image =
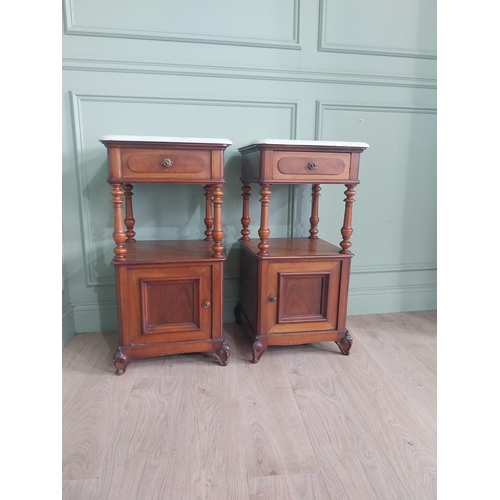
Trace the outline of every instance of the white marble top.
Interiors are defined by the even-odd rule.
[[[128,142],[154,142],[177,143],[191,143],[214,144],[221,144],[230,145],[233,143],[229,139],[221,138],[214,138],[176,137],[152,136],[115,135],[106,135],[99,139],[102,143],[103,141]]]
[[[350,147],[369,148],[369,144],[362,142],[331,141],[307,140],[294,140],[272,139],[259,139],[251,142],[240,148],[239,149],[253,145],[285,145],[308,146],[327,146],[346,147]]]

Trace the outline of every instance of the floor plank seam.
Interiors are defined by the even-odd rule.
[[[370,424],[364,416],[355,399],[351,398],[351,393],[342,380],[334,366],[333,367],[338,377],[340,382],[349,395],[354,406],[357,410],[360,417],[373,438],[381,453],[384,457],[398,479],[402,487],[408,496],[408,500],[421,500],[412,497],[408,488],[398,472],[395,468],[393,461],[389,455],[386,452],[379,440],[378,436],[372,432]],[[387,375],[373,357],[370,352],[368,352],[361,341],[361,348],[362,348],[366,354],[376,366],[380,368],[386,377],[388,382],[394,391],[395,390],[407,400],[406,396],[402,392],[393,382],[391,378],[387,376]],[[419,415],[420,419],[428,426],[427,422]],[[414,409],[413,405],[409,406]]]
[[[121,418],[124,413],[126,407],[131,395],[134,386],[137,380],[137,370],[135,370],[133,375],[134,379],[130,387],[130,390],[122,405],[120,413],[117,419],[115,427],[108,441],[108,445],[102,454],[101,460],[98,467],[97,466],[96,478],[94,478],[94,484],[91,490],[91,494],[97,486],[96,480],[98,479],[102,472],[102,466],[104,462],[110,448],[113,442],[113,438],[118,431]],[[115,374],[110,372],[109,376],[117,377],[119,376]],[[132,370],[129,371],[131,372],[127,372],[130,377]]]
[[[412,500],[404,483],[401,479],[398,473],[395,469],[393,464],[390,458],[385,451],[381,445],[377,437],[372,431],[369,424],[365,418],[355,399],[351,395],[351,391],[346,386],[335,367],[332,367],[341,386],[348,396],[351,403],[356,410],[360,418],[373,439],[373,441],[376,445],[380,454],[384,457],[395,476],[408,496],[408,500]],[[362,347],[365,351],[368,356],[375,362],[371,356],[364,347]]]
[[[317,453],[314,446],[313,441],[311,438],[310,432],[305,422],[301,410],[300,412],[300,407],[298,403],[295,391],[293,389],[291,382],[291,377],[287,371],[288,380],[291,387],[295,402],[296,405],[309,440],[310,445],[313,452],[316,460],[316,464],[318,468],[318,472],[321,476],[325,489],[328,493],[329,497],[329,500],[336,500],[331,498],[330,493],[327,486],[326,481],[324,477],[324,473],[319,461]],[[293,377],[296,378],[298,377]],[[308,377],[311,378],[313,377]]]
[[[86,380],[90,375],[91,374],[94,367],[100,360],[102,353],[98,353],[94,362],[90,365],[86,371],[86,374],[82,377],[80,382],[76,388],[74,388],[74,391],[72,395],[63,407],[62,409],[63,413],[64,411],[76,396],[78,393],[79,388],[83,385]],[[70,374],[68,372],[65,374],[67,378]],[[87,335],[85,334],[76,334],[79,335]],[[93,339],[89,339],[89,341],[91,340]]]
[[[384,374],[391,384],[393,388],[397,390],[424,422],[435,435],[437,431],[429,424],[426,418],[413,403],[409,398],[405,392],[401,389],[398,386],[393,380],[391,374],[387,372],[384,368],[372,355],[369,348],[360,340],[362,346],[366,353],[370,356],[373,361],[380,369]],[[424,365],[408,350],[405,350],[410,353],[418,363],[422,364],[423,369],[429,372],[430,375],[433,376],[432,372]],[[393,335],[391,332],[390,334],[392,337]]]

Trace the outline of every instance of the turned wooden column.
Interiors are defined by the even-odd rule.
[[[309,229],[310,234],[309,239],[318,239],[318,229],[317,227],[319,223],[319,202],[320,192],[321,188],[319,184],[314,184],[312,188],[312,205],[310,223],[310,231]]]
[[[258,231],[260,241],[258,245],[259,251],[257,255],[268,255],[268,247],[269,249],[268,239],[270,235],[270,230],[268,226],[269,212],[270,195],[272,194],[270,190],[270,184],[260,184],[262,188],[259,193],[261,196],[260,202],[261,204],[261,212],[260,227]]]
[[[215,184],[212,191],[214,211],[214,226],[212,234],[214,243],[212,249],[214,253],[211,257],[218,258],[224,257],[223,252],[224,248],[221,242],[224,236],[224,233],[222,227],[222,199],[223,193],[221,188],[223,184]]]
[[[123,201],[122,197],[124,193],[121,183],[110,183],[112,189],[110,192],[113,198],[112,201],[114,208],[114,227],[113,238],[116,244],[114,251],[115,255],[114,260],[121,261],[126,259],[126,254],[127,250],[124,245],[126,238],[126,234],[124,230],[124,225],[122,205]]]
[[[205,222],[206,229],[204,233],[206,237],[205,236],[205,241],[213,241],[213,228],[214,222],[212,208],[213,197],[212,195],[213,189],[213,185],[204,185],[206,204],[205,215],[204,224]]]
[[[134,242],[136,241],[135,237],[136,233],[134,230],[135,220],[133,216],[132,198],[133,194],[132,192],[133,188],[133,184],[124,184],[123,188],[125,195],[125,225],[127,229],[126,234],[126,242]]]
[[[250,223],[249,210],[249,204],[250,192],[251,188],[249,182],[243,181],[242,191],[243,191],[242,195],[243,199],[243,207],[242,216],[241,220],[242,228],[241,232],[242,236],[240,240],[246,241],[250,240],[249,236],[250,232],[249,227]]]
[[[354,191],[355,184],[346,184],[347,189],[344,193],[347,197],[344,199],[345,205],[344,222],[342,227],[341,232],[343,239],[340,243],[342,250],[338,253],[345,254],[350,254],[352,253],[349,249],[352,245],[350,241],[350,238],[353,232],[352,225],[352,208],[354,201],[355,189]]]

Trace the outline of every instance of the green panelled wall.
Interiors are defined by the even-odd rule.
[[[124,134],[230,138],[234,144],[226,150],[223,219],[227,260],[225,271],[225,321],[233,321],[232,311],[238,299],[238,240],[241,223],[240,157],[237,148],[258,138],[338,140],[369,142],[370,148],[361,155],[360,179],[354,207],[352,249],[354,254],[348,314],[436,309],[436,2],[425,0],[63,0],[63,194],[63,344],[78,332],[117,330],[113,256],[111,196],[107,182],[106,149],[97,139],[106,134]],[[172,238],[198,239],[203,232],[204,191],[202,186],[137,185],[134,192],[134,212],[137,235],[141,239]],[[311,195],[307,186],[272,186],[270,227],[272,236],[307,235]],[[319,236],[337,245],[341,239],[344,186],[321,186]],[[251,197],[252,235],[256,236],[259,210],[257,188]]]

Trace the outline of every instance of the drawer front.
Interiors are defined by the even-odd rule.
[[[211,176],[211,150],[178,150],[172,149],[150,150],[142,150],[138,149],[124,152],[122,157],[123,177],[128,178],[164,179],[168,180],[177,179],[185,180],[192,179],[209,179]]]
[[[348,180],[350,175],[351,159],[351,153],[339,153],[275,152],[273,162],[273,179],[282,180],[289,180],[294,182],[301,181],[307,182],[310,180],[313,182],[327,181],[327,182]]]

